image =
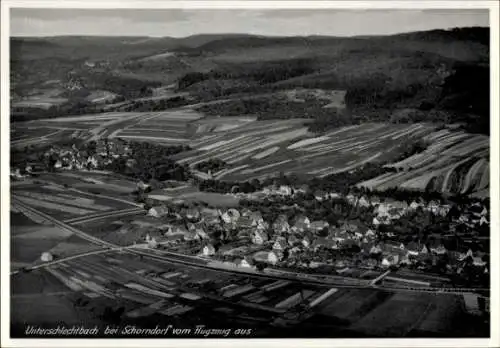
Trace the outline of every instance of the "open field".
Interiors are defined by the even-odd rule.
[[[36,262],[40,257],[43,252],[49,251],[60,243],[64,241],[73,234],[62,230],[54,226],[24,226],[22,227],[12,226],[11,231],[12,229],[14,235],[11,239],[11,255],[12,267],[17,268]]]
[[[372,189],[383,190],[393,187],[418,190],[430,189],[446,193],[469,193],[483,191],[489,187],[489,136],[476,135],[448,129],[435,130],[435,125],[424,123],[405,124],[367,123],[334,129],[319,136],[307,131],[308,119],[268,120],[259,121],[254,117],[207,117],[188,106],[182,109],[160,112],[147,112],[109,113],[27,122],[24,126],[38,126],[45,131],[64,132],[53,136],[59,136],[74,129],[85,129],[90,133],[89,139],[107,136],[111,138],[116,137],[131,141],[142,141],[168,145],[188,145],[193,149],[173,156],[178,162],[192,167],[213,158],[221,159],[227,163],[224,169],[212,174],[215,179],[235,181],[264,178],[282,172],[321,177],[353,170],[367,163],[392,163],[386,167],[397,168],[398,172],[374,178],[358,184]],[[401,159],[403,151],[403,138],[405,143],[424,141],[428,146],[423,152]],[[37,133],[33,131],[27,140],[18,137],[20,144],[33,142]],[[53,138],[50,134],[42,137],[41,141],[48,141]],[[21,137],[22,131],[14,128],[14,133]],[[115,190],[120,185],[113,187],[110,182],[109,190]],[[54,130],[51,125],[62,129]]]
[[[484,135],[476,135],[450,131],[445,129],[427,135],[422,139],[431,145],[423,152],[386,166],[399,169],[399,172],[374,178],[359,184],[372,189],[383,190],[394,187],[398,187],[406,189],[421,190],[429,189],[435,191],[446,193],[468,193],[483,190],[489,188],[489,137]]]
[[[38,224],[32,221],[26,216],[20,213],[11,213],[15,217],[11,222],[11,269],[14,270],[41,262],[40,257],[43,252],[49,252],[56,257],[64,257],[100,249],[100,247],[90,243],[74,235],[73,233],[50,224]]]
[[[87,192],[50,184],[37,184],[33,183],[13,188],[12,192],[19,201],[38,210],[61,220],[77,218],[84,218],[95,214],[106,213],[111,213],[136,207],[138,206],[127,197],[123,197],[123,192],[117,192],[113,190],[101,194],[102,191],[97,188],[98,194],[88,193],[92,191],[87,188],[83,187]],[[57,175],[52,175],[46,174],[46,177],[59,182],[56,178]],[[71,180],[79,180],[71,177],[67,177]],[[35,216],[35,222],[43,223],[38,221]]]
[[[349,328],[357,330],[381,337],[403,337],[416,326],[431,312],[433,303],[432,295],[422,294],[407,294],[399,293],[393,295],[389,300],[377,307]]]
[[[300,174],[323,176],[354,169],[368,162],[386,161],[398,157],[398,147],[401,143],[399,139],[403,136],[417,140],[433,129],[432,125],[423,124],[409,125],[393,125],[370,123],[357,126],[350,126],[331,131],[320,137],[308,133],[304,125],[308,120],[295,119],[282,121],[255,121],[224,132],[211,132],[210,136],[190,144],[195,150],[177,155],[179,162],[194,165],[212,158],[219,158],[229,163],[229,167],[217,173],[213,173],[216,178],[226,180],[249,180],[253,178],[260,178],[278,171],[287,173],[294,172]]]
[[[287,312],[299,302],[313,303],[330,289],[321,286],[307,285],[292,281],[279,281],[247,275],[238,275],[180,265],[166,261],[154,260],[121,253],[104,254],[91,255],[52,266],[48,269],[64,286],[58,285],[51,276],[42,271],[27,274],[21,273],[14,276],[12,286],[17,288],[17,294],[32,294],[28,286],[45,293],[52,298],[65,291],[83,293],[89,298],[103,298],[110,305],[126,299],[131,303],[125,312],[128,317],[137,317],[146,320],[152,315],[160,315],[157,320],[167,317],[185,320],[182,313],[199,313],[204,310],[215,313],[222,311],[227,315],[231,315],[235,323],[246,317],[268,323]],[[395,293],[370,289],[334,289],[329,296],[315,304],[310,321],[321,320],[321,325],[313,327],[329,330],[325,337],[335,337],[338,331],[347,330],[352,334],[403,337],[414,329],[429,330],[437,334],[448,335],[453,332],[453,322],[463,314],[458,297],[451,295],[443,297],[439,295]],[[309,323],[296,323],[305,332],[311,328]]]

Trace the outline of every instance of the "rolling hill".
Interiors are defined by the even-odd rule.
[[[177,92],[187,93],[196,100],[205,101],[242,95],[268,94],[266,103],[276,104],[274,93],[295,88],[305,88],[346,91],[347,111],[354,122],[375,121],[389,121],[397,110],[413,110],[409,122],[424,121],[447,123],[451,121],[465,123],[468,131],[489,133],[489,28],[457,28],[452,30],[437,30],[385,36],[361,37],[269,37],[237,34],[197,35],[184,38],[112,37],[77,37],[11,38],[12,88],[15,96],[21,98],[40,88],[45,81],[56,80],[63,84],[77,76],[83,86],[81,93],[67,93],[60,96],[68,99],[67,103],[57,107],[59,116],[81,109],[85,112],[99,112],[99,108],[89,105],[85,98],[96,90],[106,90],[118,96],[116,101],[131,100],[151,95],[151,90],[160,86],[177,86]],[[274,118],[271,112],[261,112],[261,119]],[[254,110],[239,108],[240,114],[252,114]],[[289,112],[292,116],[303,111],[301,106],[297,112]],[[133,102],[127,111],[135,111]],[[89,68],[85,62],[90,62],[96,67]],[[318,112],[313,108],[310,113]],[[138,109],[144,111],[144,105]]]

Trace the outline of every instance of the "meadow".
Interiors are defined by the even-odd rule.
[[[86,140],[100,137],[119,138],[130,141],[143,142],[152,142],[163,145],[187,145],[192,149],[172,156],[180,164],[185,164],[192,168],[211,159],[218,159],[225,162],[224,167],[211,173],[214,179],[229,181],[244,181],[274,176],[280,173],[322,177],[340,173],[347,173],[369,163],[384,165],[390,172],[363,182],[358,185],[375,190],[385,190],[396,187],[412,190],[431,190],[446,193],[474,194],[487,197],[489,184],[489,136],[467,133],[452,126],[439,128],[434,123],[394,123],[368,122],[336,128],[320,134],[310,132],[308,127],[312,119],[260,120],[251,116],[216,117],[207,116],[188,107],[175,110],[158,112],[135,112],[86,115],[28,122],[33,127],[37,125],[45,132],[71,132],[75,129],[85,130],[89,135]],[[404,156],[407,146],[419,142],[426,145],[421,151]],[[17,138],[20,143],[40,140],[36,132],[27,140]],[[118,190],[114,183],[108,182],[106,190]],[[40,139],[47,142],[52,138],[47,135]],[[84,185],[80,183],[81,189],[89,189]]]

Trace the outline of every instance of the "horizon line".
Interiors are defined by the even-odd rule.
[[[41,39],[46,38],[69,37],[80,37],[103,38],[118,38],[122,37],[127,38],[137,38],[160,39],[184,39],[197,36],[215,36],[219,35],[236,36],[248,36],[266,38],[288,38],[301,37],[305,38],[312,37],[337,38],[352,38],[385,37],[416,33],[420,33],[440,31],[448,32],[457,29],[474,29],[472,28],[490,29],[490,26],[466,26],[462,27],[436,28],[435,29],[421,30],[400,32],[389,34],[371,34],[350,35],[325,35],[321,34],[301,35],[273,35],[255,34],[243,32],[239,33],[235,32],[205,33],[201,33],[184,36],[166,36],[124,35],[106,35],[84,34],[63,34],[39,36],[27,35],[21,35],[9,36],[10,39],[23,38],[36,38]]]

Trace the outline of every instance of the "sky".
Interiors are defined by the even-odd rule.
[[[56,9],[12,8],[10,18],[11,36],[95,35],[114,36],[124,36],[183,37],[198,34],[231,33],[243,33],[272,36],[319,35],[342,36],[369,35],[382,35],[434,29],[444,29],[456,27],[489,26],[488,10],[481,9],[411,10],[345,10],[335,9],[307,10],[275,9],[271,10],[251,9],[238,10],[230,9],[204,10],[156,9]]]

